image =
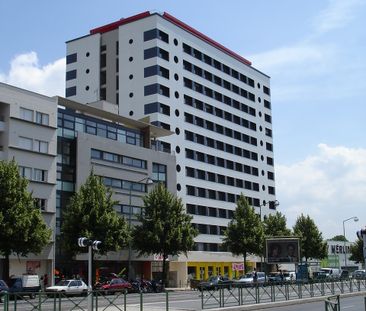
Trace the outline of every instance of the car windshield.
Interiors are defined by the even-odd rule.
[[[210,276],[208,279],[208,281],[215,281],[217,277],[215,276]]]
[[[55,285],[58,286],[68,286],[70,282],[71,281],[61,280],[60,282]]]

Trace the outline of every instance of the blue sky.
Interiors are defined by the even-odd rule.
[[[355,240],[355,231],[366,225],[366,142],[364,137],[366,132],[366,106],[364,93],[366,89],[366,0],[320,0],[298,1],[285,0],[267,1],[230,0],[225,2],[212,0],[158,1],[124,1],[118,0],[98,1],[90,0],[38,1],[2,0],[0,4],[1,47],[0,52],[0,81],[49,95],[63,94],[65,61],[65,41],[87,34],[90,29],[145,11],[167,12],[252,61],[253,66],[271,76],[271,82],[277,198],[280,202],[279,210],[287,216],[289,226],[293,225],[299,214],[309,214],[315,221],[326,239],[342,232],[342,220],[355,215],[361,220],[357,223],[346,222],[347,238]]]

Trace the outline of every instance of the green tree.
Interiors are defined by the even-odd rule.
[[[52,232],[45,223],[40,210],[36,206],[31,194],[27,189],[28,181],[20,176],[18,166],[14,159],[11,161],[0,161],[0,254],[5,257],[3,261],[3,278],[9,279],[9,255],[14,254],[21,256],[26,256],[30,253],[39,254],[48,243],[49,245]]]
[[[290,236],[291,234],[291,230],[287,228],[286,223],[286,217],[281,212],[277,212],[274,214],[270,214],[267,216],[265,216],[263,221],[264,231],[265,236],[269,237],[286,236]]]
[[[351,255],[349,259],[353,261],[364,263],[363,246],[364,245],[363,240],[359,239],[357,239],[356,242],[351,245],[350,250]]]
[[[223,246],[228,248],[234,255],[242,255],[246,272],[246,260],[248,255],[251,254],[261,255],[263,250],[264,235],[263,226],[258,214],[255,213],[254,208],[250,206],[244,195],[241,195],[237,202],[237,206],[233,214],[233,217],[224,233]]]
[[[182,253],[186,254],[189,251],[193,249],[194,243],[194,238],[198,233],[191,223],[192,217],[186,214],[181,200],[168,191],[164,185],[160,183],[154,187],[152,191],[144,197],[144,203],[143,212],[139,219],[141,224],[134,227],[133,236],[134,245],[140,256],[146,254],[161,254],[163,261],[163,271],[162,280],[165,287],[167,276],[166,261],[169,255],[178,255]]]
[[[319,230],[315,223],[309,216],[305,216],[302,214],[298,217],[293,229],[294,235],[300,237],[301,256],[305,257],[305,261],[312,258],[315,259],[322,259],[327,257],[327,245],[325,241],[323,241],[322,234]]]
[[[80,248],[77,243],[78,237],[86,237],[95,240],[100,240],[101,242],[99,253],[105,254],[109,251],[115,251],[120,249],[127,245],[129,240],[129,230],[125,218],[119,216],[113,207],[119,202],[112,200],[112,191],[105,187],[100,177],[96,176],[92,171],[85,182],[76,193],[72,196],[68,205],[63,214],[62,230],[62,238],[64,250],[71,256],[85,251],[85,249]]]
[[[334,237],[329,240],[331,241],[343,241],[348,242],[348,240],[342,235],[338,235],[334,236]]]

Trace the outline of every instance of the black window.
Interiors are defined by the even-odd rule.
[[[74,79],[76,79],[77,71],[78,70],[72,70],[67,72],[66,73],[66,81]]]
[[[273,158],[269,157],[267,157],[267,163],[268,165],[272,165],[273,167],[274,161],[273,163]]]
[[[144,106],[144,114],[148,114],[158,112],[159,110],[159,103],[157,102],[153,103],[147,104]]]
[[[192,52],[192,48],[188,45],[184,43],[183,44],[183,51],[188,54],[191,54]]]
[[[270,89],[268,87],[264,86],[263,87],[263,92],[268,95],[270,95]]]
[[[72,86],[74,87],[70,87],[66,88],[65,96],[68,97],[75,96],[76,94],[76,86]]]
[[[265,121],[269,123],[271,123],[272,122],[271,117],[270,115],[266,114],[265,115]]]
[[[68,55],[67,54],[66,60],[66,64],[68,64],[73,63],[77,61],[77,53],[72,54]]]
[[[144,87],[144,95],[146,96],[154,94],[159,94],[168,97],[170,96],[170,92],[168,87],[156,83],[154,84],[148,85]]]
[[[156,29],[149,30],[144,32],[144,40],[145,42],[156,38],[161,40],[167,43],[169,43],[169,38],[168,34],[160,30],[155,28]]]
[[[152,66],[144,68],[144,78],[156,75],[162,76],[163,77],[169,79],[169,70],[163,67],[158,65],[153,65],[155,66]]]
[[[155,47],[151,48],[144,50],[144,58],[145,60],[148,59],[155,57],[159,57],[165,60],[169,61],[169,52],[168,52],[165,50],[158,47]]]
[[[264,107],[269,108],[267,109],[271,109],[271,103],[269,101],[265,100],[264,101]]]
[[[267,171],[267,178],[271,180],[274,180],[274,173],[269,171]]]

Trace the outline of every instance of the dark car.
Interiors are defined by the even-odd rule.
[[[200,291],[205,290],[216,290],[220,288],[228,288],[230,289],[232,285],[232,281],[229,278],[221,276],[211,276],[210,278],[205,281],[201,281],[197,286],[197,287]]]
[[[115,278],[113,279],[107,283],[101,286],[101,291],[102,289],[105,293],[106,294],[113,294],[117,292],[129,292],[132,290],[132,286],[131,283],[121,278]]]
[[[35,298],[35,295],[40,291],[41,287],[39,281],[39,276],[37,275],[24,275],[20,276],[15,276],[10,278],[9,283],[9,293],[12,294],[20,296],[28,296],[31,298]]]
[[[0,280],[0,302],[2,302],[2,293],[4,292],[8,292],[9,290],[9,289],[5,281],[4,280]]]
[[[271,272],[270,274],[269,272],[268,279],[267,277],[269,283],[274,285],[283,283],[283,278],[279,272]]]

